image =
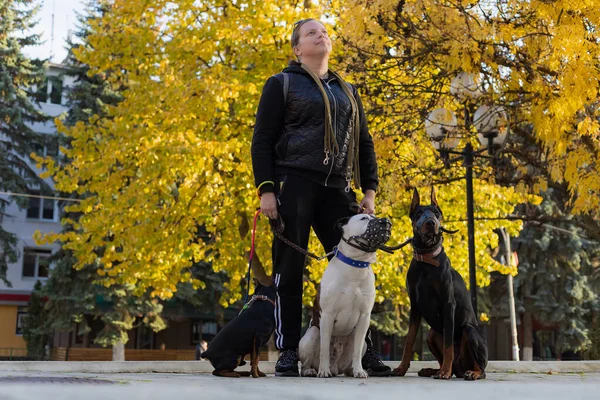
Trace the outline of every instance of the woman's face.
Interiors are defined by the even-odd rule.
[[[326,29],[320,22],[312,20],[305,23],[300,27],[298,44],[294,48],[294,53],[299,59],[306,58],[321,58],[330,54],[332,50],[332,45]]]

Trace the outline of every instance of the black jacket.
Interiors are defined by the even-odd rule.
[[[351,108],[350,102],[337,80],[333,77],[322,81],[329,98],[335,133],[340,152],[337,157],[326,165],[324,163],[325,106],[320,90],[308,73],[302,69],[298,63],[293,63],[282,71],[288,73],[289,83],[286,105],[284,99],[282,74],[270,77],[265,84],[258,108],[252,143],[252,161],[256,186],[267,181],[275,181],[276,176],[288,174],[299,175],[323,185],[338,188],[346,188],[346,171],[349,135],[351,130],[350,124]],[[372,138],[369,133],[362,104],[355,88],[351,85],[351,90],[358,104],[360,121],[359,162],[362,190],[372,189],[376,190],[378,185],[377,166]],[[261,186],[261,193],[274,191],[273,185],[268,184]]]

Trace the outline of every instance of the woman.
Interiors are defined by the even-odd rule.
[[[285,228],[283,235],[303,248],[307,248],[311,225],[327,253],[340,241],[341,233],[334,229],[335,222],[341,218],[351,216],[357,212],[355,192],[351,190],[351,182],[365,193],[359,207],[364,213],[374,214],[374,200],[378,183],[376,159],[372,139],[368,131],[366,118],[356,89],[328,68],[328,60],[332,50],[331,41],[323,24],[313,19],[306,19],[295,23],[290,43],[297,58],[281,73],[269,78],[264,87],[258,108],[252,146],[252,160],[256,186],[261,197],[261,211],[272,220],[282,217]],[[274,281],[278,288],[278,299],[275,314],[276,323],[275,340],[276,346],[281,352],[276,368],[276,376],[298,376],[298,362],[297,349],[301,333],[303,274],[305,256],[276,238],[272,247]],[[390,375],[390,368],[384,365],[374,352],[369,338],[367,352],[363,358],[363,367],[371,375]]]

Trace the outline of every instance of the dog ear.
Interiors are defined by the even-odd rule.
[[[434,187],[432,185],[431,196],[431,204],[435,206],[435,207],[439,209],[440,208],[436,198],[435,191]]]
[[[335,225],[334,226],[335,229],[339,229],[342,233],[343,232],[343,228],[349,221],[351,217],[345,217],[336,221]]]
[[[267,287],[272,286],[273,282],[272,277],[268,276],[260,260],[255,255],[252,260],[251,265],[251,270],[254,275],[254,279],[262,285]]]
[[[420,204],[420,200],[418,192],[418,191],[415,187],[413,194],[412,202],[411,203],[410,208],[409,215],[413,215],[412,214]]]

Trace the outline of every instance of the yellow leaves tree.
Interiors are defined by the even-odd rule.
[[[70,211],[83,213],[78,221],[73,221],[74,231],[47,236],[44,240],[59,240],[75,254],[78,269],[87,264],[97,264],[99,279],[104,285],[134,284],[140,294],[152,289],[155,296],[170,299],[178,282],[191,280],[189,268],[193,261],[212,261],[215,270],[226,270],[231,279],[227,286],[231,291],[224,305],[239,298],[250,242],[239,228],[247,225],[258,204],[252,181],[250,146],[255,111],[262,86],[268,77],[285,66],[291,53],[287,40],[291,23],[319,11],[314,5],[310,11],[293,2],[179,1],[105,2],[107,11],[101,19],[91,21],[89,45],[76,53],[78,60],[90,66],[90,75],[110,71],[107,78],[114,87],[122,90],[123,100],[102,118],[94,117],[71,128],[59,127],[71,140],[72,149],[63,149],[72,161],[66,165],[47,164],[59,190],[87,195],[82,203],[70,207]],[[259,235],[259,253],[267,257],[270,239],[266,223],[261,223]],[[94,249],[105,248],[101,256]],[[202,287],[202,282],[194,281],[195,287]]]
[[[515,202],[526,200],[526,190],[538,193],[550,186],[567,186],[572,211],[586,215],[586,225],[592,219],[598,221],[599,167],[598,91],[600,86],[599,9],[595,1],[482,1],[452,2],[441,0],[355,1],[333,3],[331,10],[337,19],[336,31],[345,45],[338,58],[366,93],[372,130],[377,133],[382,174],[384,178],[383,197],[393,211],[406,209],[406,193],[399,193],[398,188],[444,183],[440,195],[443,206],[447,197],[452,200],[446,219],[460,220],[461,232],[447,243],[454,266],[467,278],[463,217],[465,207],[458,178],[463,174],[462,168],[438,169],[431,147],[423,138],[423,124],[429,112],[438,107],[456,109],[463,106],[450,93],[450,81],[461,72],[473,73],[485,95],[478,101],[480,105],[498,105],[510,110],[512,137],[504,149],[497,171],[476,170],[475,201],[478,283],[485,285],[489,270],[498,268],[485,253],[486,247],[497,244],[493,228],[504,225],[510,230],[520,227],[500,219],[511,213]],[[463,127],[462,145],[473,137]],[[474,103],[466,103],[467,108],[473,109]]]
[[[137,294],[151,290],[154,297],[171,298],[178,282],[191,281],[199,288],[203,282],[193,281],[189,269],[193,261],[210,261],[216,271],[225,271],[229,274],[228,293],[222,300],[224,306],[239,300],[250,244],[248,228],[258,203],[252,181],[250,146],[254,117],[263,84],[270,75],[279,72],[292,56],[288,40],[293,22],[306,17],[330,16],[339,58],[333,67],[358,83],[369,105],[370,122],[379,157],[381,186],[378,196],[378,213],[394,218],[394,242],[402,241],[412,234],[407,214],[413,186],[427,191],[435,184],[449,227],[461,229],[459,234],[446,238],[447,249],[458,271],[467,276],[465,205],[463,184],[454,178],[462,173],[458,165],[447,171],[439,170],[435,155],[421,128],[419,109],[436,105],[441,95],[427,91],[410,93],[397,88],[418,87],[418,80],[434,82],[439,90],[450,75],[443,58],[437,63],[415,64],[414,70],[376,53],[390,39],[385,27],[373,22],[374,9],[387,13],[392,2],[348,3],[325,2],[329,10],[315,2],[275,1],[175,1],[148,0],[137,2],[114,0],[106,3],[108,11],[102,18],[91,22],[89,45],[76,53],[77,59],[90,66],[90,75],[110,71],[107,79],[124,97],[117,106],[109,106],[105,117],[94,117],[73,127],[61,126],[61,131],[71,138],[72,149],[63,149],[72,162],[64,166],[46,162],[59,190],[85,194],[85,200],[69,209],[82,214],[71,232],[45,236],[46,241],[60,240],[77,258],[77,267],[96,264],[99,281],[108,286],[116,284],[135,284]],[[491,220],[504,217],[527,196],[522,192],[496,185],[491,169],[481,170],[476,183],[476,216],[488,219],[477,220],[478,284],[486,285],[490,271],[504,269],[489,256],[488,249],[498,244],[493,229],[503,224],[516,234],[521,223]],[[390,301],[395,305],[406,304],[405,272],[411,258],[409,249],[392,255],[381,254],[376,269],[378,284],[378,302]],[[304,302],[311,303],[326,262],[309,263]],[[262,259],[269,259],[271,238],[266,221],[259,224],[257,250]],[[448,8],[444,22],[459,27],[462,16]],[[477,69],[475,54],[462,65],[455,60],[454,68]],[[447,51],[455,55],[470,47],[464,43]],[[311,251],[322,253],[317,241],[311,240]],[[406,23],[420,23],[416,11]],[[437,32],[436,41],[445,36]],[[414,54],[420,49],[415,41]],[[397,46],[395,55],[404,50]]]
[[[598,97],[600,86],[600,39],[598,32],[600,13],[598,3],[592,0],[560,1],[532,1],[506,0],[455,2],[440,0],[383,0],[369,1],[355,0],[334,5],[339,19],[339,32],[344,38],[348,50],[345,59],[372,95],[374,108],[387,122],[381,129],[394,125],[400,135],[408,135],[421,128],[425,115],[435,107],[446,106],[452,101],[449,91],[450,80],[460,72],[465,71],[476,75],[485,94],[480,103],[501,105],[510,110],[513,133],[522,139],[535,141],[540,148],[534,160],[543,165],[544,178],[531,179],[530,186],[543,191],[549,181],[566,184],[571,195],[571,204],[575,213],[589,213],[598,219],[600,185],[598,160],[600,139]],[[506,153],[523,163],[523,141],[516,140]]]

